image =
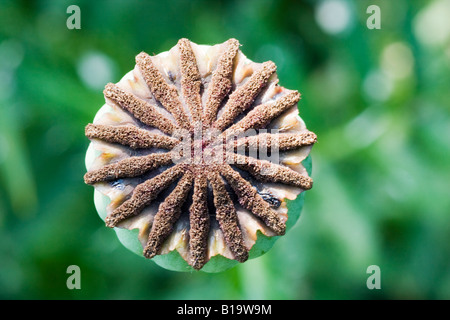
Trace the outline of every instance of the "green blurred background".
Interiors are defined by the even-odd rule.
[[[450,0],[367,0],[286,1],[267,0],[235,1],[16,1],[0,0],[0,299],[450,299],[450,95]],[[84,126],[91,121],[104,100],[101,89],[108,82],[116,82],[134,66],[134,56],[142,50],[154,54],[170,49],[182,36],[200,44],[216,44],[233,37],[241,41],[243,53],[256,62],[272,60],[277,64],[281,86],[301,91],[300,112],[309,129],[317,133],[319,140],[312,151],[314,188],[306,193],[306,203],[299,223],[264,256],[219,274],[170,272],[130,252],[119,243],[113,230],[106,228],[94,209],[93,188],[83,183],[85,152],[89,142],[84,135]],[[73,3],[81,8],[81,30],[68,30],[66,8]],[[381,10],[381,30],[369,30],[366,25],[368,5],[377,4]],[[67,290],[68,265],[78,265],[81,269],[81,290]],[[367,290],[368,265],[378,265],[381,270],[381,290]]]

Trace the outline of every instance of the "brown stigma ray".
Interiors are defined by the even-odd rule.
[[[118,207],[109,215],[106,218],[106,225],[110,227],[114,227],[121,221],[138,214],[156,198],[159,194],[161,192],[171,185],[175,180],[181,176],[185,170],[184,166],[180,165],[177,165],[166,170],[155,177],[140,184],[135,188],[131,197]]]
[[[216,120],[217,112],[221,103],[230,91],[232,86],[231,80],[233,68],[233,61],[239,49],[239,42],[235,39],[231,39],[226,42],[226,47],[219,60],[216,68],[213,73],[210,85],[207,94],[206,107],[204,111],[204,124],[208,126],[214,121]]]
[[[215,172],[210,172],[208,178],[213,190],[214,203],[216,210],[216,216],[225,239],[226,243],[232,252],[236,260],[240,262],[245,262],[248,258],[248,249],[245,247],[243,237],[239,225],[236,211],[233,203],[227,191],[226,190],[224,182],[221,176]]]
[[[151,133],[149,131],[132,126],[122,126],[100,125],[88,124],[85,129],[85,135],[90,139],[98,139],[107,142],[120,144],[135,149],[161,148],[162,149],[170,150],[176,146],[179,142],[177,139],[159,134]]]
[[[140,176],[161,166],[166,166],[172,164],[172,154],[168,153],[151,154],[144,156],[127,158],[116,163],[106,165],[99,169],[90,171],[85,174],[84,179],[86,184],[92,184],[103,181],[112,181],[121,178],[136,177]]]
[[[252,136],[240,138],[234,141],[235,145],[235,150],[243,147],[245,151],[252,150],[258,150],[260,149],[269,150],[273,147],[278,149],[280,151],[285,151],[294,150],[305,146],[309,146],[314,144],[317,140],[317,136],[312,132],[309,131],[301,133],[281,133],[275,134],[265,133],[261,133],[255,136]]]
[[[144,249],[144,256],[150,259],[156,255],[164,242],[171,233],[175,224],[180,216],[181,212],[181,206],[186,200],[188,193],[192,186],[193,180],[193,174],[189,171],[185,171],[185,173],[177,184],[175,188],[159,207],[158,211],[154,219],[153,224],[148,239],[148,241]]]
[[[300,99],[300,94],[296,91],[287,94],[272,103],[268,103],[257,106],[252,110],[241,120],[223,132],[225,136],[230,133],[243,132],[250,129],[258,129],[263,128],[274,119],[288,109],[296,104]]]
[[[154,65],[150,56],[144,52],[141,52],[136,58],[136,62],[147,84],[155,98],[172,114],[180,128],[189,129],[189,122],[186,113],[185,113],[178,96],[178,92],[176,87],[167,83],[159,71]]]
[[[189,260],[188,262],[194,269],[199,270],[205,265],[208,260],[207,255],[207,243],[210,226],[210,219],[207,202],[207,181],[206,176],[199,174],[195,179],[192,201],[189,211],[190,228],[189,233]]]
[[[312,189],[312,179],[297,172],[287,167],[280,165],[278,165],[266,160],[261,160],[248,157],[244,155],[236,154],[227,154],[228,159],[232,159],[232,163],[237,167],[248,172],[259,181],[270,182],[276,182],[294,186],[307,190]]]
[[[230,185],[238,197],[239,203],[246,209],[263,220],[266,225],[270,228],[278,235],[284,235],[287,226],[281,220],[277,213],[271,209],[269,204],[261,198],[256,189],[237,172],[228,165],[224,165],[220,167],[220,173]]]
[[[192,121],[194,124],[202,121],[202,112],[203,114],[200,91],[202,85],[201,76],[197,66],[196,59],[189,40],[187,39],[179,39],[178,46],[180,53],[180,69],[182,77],[181,80],[181,91],[192,117]]]
[[[212,126],[218,130],[223,131],[228,126],[232,124],[233,122],[240,114],[251,106],[258,93],[264,88],[272,74],[276,71],[276,67],[274,63],[269,61],[262,64],[261,69],[255,72],[242,86],[238,88],[232,93],[230,95],[229,99],[225,105],[224,110],[221,116]]]

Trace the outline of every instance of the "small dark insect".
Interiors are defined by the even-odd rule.
[[[269,203],[272,207],[277,208],[281,205],[281,201],[273,196],[271,193],[267,192],[259,192],[258,190],[258,193],[263,199],[264,200]]]
[[[168,76],[170,81],[173,82],[174,82],[174,78],[175,80],[173,73],[170,71],[168,71]]]
[[[118,180],[111,181],[110,184],[113,187],[119,190],[124,190],[125,186],[122,179],[118,179]]]

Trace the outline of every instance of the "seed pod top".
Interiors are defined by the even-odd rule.
[[[268,250],[276,237],[285,234],[287,221],[289,226],[298,218],[300,207],[294,212],[288,212],[289,201],[295,200],[301,192],[312,187],[312,180],[302,163],[316,140],[315,134],[307,130],[298,112],[299,93],[279,86],[274,62],[255,63],[246,58],[239,48],[239,43],[235,38],[214,46],[199,45],[182,38],[172,50],[153,56],[142,52],[136,56],[136,66],[116,84],[107,84],[104,91],[106,103],[98,112],[93,122],[86,127],[86,135],[91,141],[86,158],[87,171],[84,180],[95,187],[96,208],[108,227],[115,228],[121,241],[132,250],[170,269],[179,270],[202,269],[206,271],[220,271],[238,262],[243,262]]]

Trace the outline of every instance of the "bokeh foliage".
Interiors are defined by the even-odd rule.
[[[393,299],[450,299],[450,109],[450,5],[448,0],[362,0],[292,1],[280,0],[220,1],[53,1],[0,0],[0,299]],[[312,152],[314,188],[306,193],[305,208],[297,225],[264,256],[219,274],[169,272],[130,252],[119,243],[114,232],[105,227],[93,208],[93,188],[83,184],[84,156],[89,141],[84,137],[84,126],[91,121],[103,102],[102,87],[107,81],[116,82],[134,66],[134,56],[141,51],[157,53],[170,49],[182,36],[201,44],[215,44],[233,37],[239,39],[244,53],[254,61],[274,60],[282,86],[301,91],[300,114],[319,139]],[[366,8],[372,4],[380,5],[382,16],[382,30],[368,30]],[[82,290],[68,290],[66,268],[74,264],[81,267]],[[66,7],[76,3],[81,9],[81,30],[68,30]],[[368,265],[378,265],[381,269],[381,290],[367,290]]]

